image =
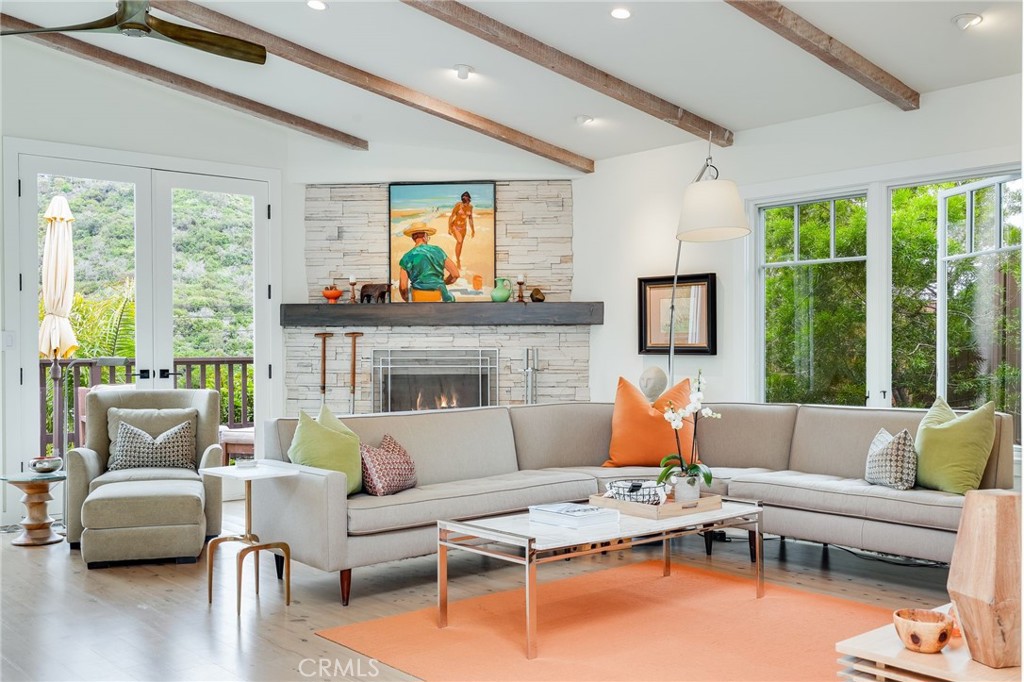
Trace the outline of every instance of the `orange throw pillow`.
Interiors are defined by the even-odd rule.
[[[637,387],[620,376],[618,384],[612,419],[612,428],[609,458],[602,466],[609,467],[638,466],[659,466],[662,459],[678,450],[673,429],[663,416],[670,400],[677,411],[688,405],[691,391],[689,379],[685,379],[661,395],[652,406]],[[693,444],[693,418],[686,420],[679,434],[683,457],[689,459]]]

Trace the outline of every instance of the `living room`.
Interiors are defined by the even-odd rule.
[[[474,9],[623,80],[673,100],[734,135],[728,144],[662,120],[425,13],[413,3],[338,3],[318,12],[301,3],[204,3],[206,7],[396,83],[486,119],[469,124],[375,93],[289,61],[272,50],[264,69],[163,42],[67,33],[85,42],[334,129],[334,142],[185,91],[19,37],[0,39],[3,74],[3,464],[5,477],[21,473],[46,439],[46,377],[36,351],[40,288],[19,286],[19,275],[40,261],[41,241],[18,238],[50,201],[37,186],[18,196],[25,173],[72,175],[114,166],[154,172],[139,181],[125,169],[119,179],[136,183],[136,216],[159,204],[160,174],[258,182],[252,235],[252,327],[250,423],[257,460],[267,457],[266,425],[317,413],[322,403],[359,433],[358,419],[379,410],[380,353],[392,349],[498,350],[494,405],[504,408],[558,402],[615,403],[620,376],[637,386],[646,372],[705,379],[707,404],[821,403],[926,410],[940,390],[934,305],[930,348],[898,333],[906,316],[894,290],[903,282],[894,191],[910,186],[953,192],[966,181],[994,181],[1000,192],[1000,236],[1019,226],[1021,142],[1021,20],[1019,3],[795,3],[787,6],[879,69],[873,90],[727,3],[635,3],[629,19],[613,18],[611,5],[480,3]],[[207,548],[197,564],[147,563],[88,570],[78,548],[12,546],[15,532],[3,535],[4,679],[303,679],[315,677],[482,680],[479,670],[439,676],[312,635],[336,627],[394,617],[436,606],[438,558],[432,554],[355,567],[350,606],[341,607],[334,571],[298,557],[304,538],[290,517],[282,539],[293,544],[289,606],[266,551],[262,594],[254,595],[247,563],[240,616],[233,612],[230,543],[219,550],[212,605],[205,604]],[[599,321],[389,324],[400,290],[393,284],[388,304],[345,304],[358,285],[397,282],[388,249],[413,242],[388,226],[397,191],[410,185],[455,182],[492,186],[494,254],[479,292],[507,279],[512,301],[455,303],[448,308],[476,316],[561,315],[566,304],[600,304]],[[948,556],[893,559],[900,551],[808,535],[764,542],[764,589],[803,589],[884,609],[947,604]],[[800,373],[801,353],[768,353],[795,341],[797,319],[781,315],[766,286],[790,265],[812,268],[845,258],[858,269],[853,320],[824,340],[854,339],[841,349],[858,375],[834,382]],[[716,349],[698,353],[642,352],[640,280],[674,275],[714,274]],[[750,236],[706,244],[676,240],[683,195],[709,157],[721,178],[736,182]],[[771,218],[792,228],[806,205],[837,215],[847,199],[859,210],[862,251],[842,255],[838,223],[825,221],[825,253],[769,258]],[[540,657],[583,658],[545,617],[545,585],[662,559],[656,549],[641,546],[551,563],[540,571]],[[138,267],[135,370],[153,369],[153,389],[173,387],[154,375],[170,361],[169,326],[147,318],[145,295],[160,305],[171,266],[158,263],[171,231],[151,238],[149,285]],[[672,540],[674,564],[742,577],[738,604],[754,597],[745,528],[712,537]],[[452,627],[458,623],[457,600],[522,589],[521,569],[452,551]],[[113,3],[4,3],[4,15],[47,27],[84,22],[108,14]],[[1017,378],[996,409],[1011,414],[1012,475],[992,473],[992,487],[1019,489],[1019,340],[1000,346]],[[566,668],[524,669],[496,655],[492,679],[568,679]],[[241,487],[225,482],[224,533],[242,533],[247,523]],[[25,514],[19,490],[4,485],[3,523],[12,528]],[[671,658],[664,679],[715,679],[711,671]],[[273,524],[260,504],[279,482],[254,483],[254,523]],[[706,435],[743,428],[743,416],[700,423]],[[108,624],[118,640],[117,657],[100,648],[96,624]],[[893,80],[920,95],[917,107],[894,105]],[[930,386],[930,400],[909,401],[899,389],[912,381]],[[63,520],[63,486],[54,486],[48,512]],[[648,667],[607,673],[607,679],[647,679]],[[835,642],[871,628],[862,626],[820,650],[835,675]],[[808,380],[803,393],[772,379],[791,373]],[[521,656],[521,622],[501,644]],[[66,654],[51,662],[41,642],[52,636]],[[728,679],[791,679],[784,664],[759,676]],[[329,285],[342,290],[341,304],[328,307],[321,291]],[[545,302],[515,303],[521,278],[526,300],[537,287]],[[1019,239],[999,242],[995,251],[1019,255]],[[510,126],[518,144],[506,144],[492,125]],[[69,424],[88,417],[70,395]],[[977,12],[982,22],[962,29],[955,18]],[[924,380],[908,359],[928,355]],[[355,323],[345,316],[369,312],[379,321]],[[1019,287],[1011,306],[1019,339]],[[292,313],[320,318],[292,324]]]

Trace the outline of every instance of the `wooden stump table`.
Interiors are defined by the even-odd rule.
[[[66,479],[65,473],[49,473],[43,474],[27,473],[0,477],[24,492],[21,502],[25,505],[27,514],[20,524],[23,530],[20,536],[11,542],[15,546],[31,546],[46,545],[61,542],[64,538],[52,530],[53,519],[48,514],[47,503],[54,498],[50,494],[51,486]]]

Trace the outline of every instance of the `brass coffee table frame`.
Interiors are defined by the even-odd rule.
[[[742,526],[755,532],[755,590],[757,599],[764,596],[762,508],[759,502],[728,500],[721,509],[662,520],[651,520],[623,515],[618,527],[610,525],[578,529],[572,529],[528,523],[528,513],[466,522],[438,520],[438,628],[448,626],[448,549],[456,549],[494,558],[523,566],[525,571],[526,657],[531,660],[537,656],[537,605],[536,569],[539,564],[606,552],[610,548],[599,543],[615,542],[614,550],[658,542],[662,542],[663,576],[671,575],[670,539],[718,529]],[[496,527],[501,525],[552,531],[561,538],[539,538],[540,533],[529,534]]]

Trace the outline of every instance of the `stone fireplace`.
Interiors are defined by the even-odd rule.
[[[373,412],[383,412],[489,406],[498,404],[498,349],[377,349],[372,355]]]

